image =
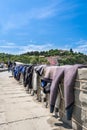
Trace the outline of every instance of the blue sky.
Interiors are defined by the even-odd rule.
[[[0,52],[2,52],[14,54],[19,54],[24,53],[28,51],[39,51],[53,49],[58,49],[69,50],[71,47],[74,51],[78,52],[81,52],[85,54],[87,54],[87,0],[0,0]]]

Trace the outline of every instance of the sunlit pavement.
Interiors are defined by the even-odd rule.
[[[42,103],[39,103],[33,100],[35,98],[25,92],[24,87],[17,82],[12,76],[11,73],[6,71],[7,72],[0,72],[0,130],[69,130],[67,129],[71,130],[68,126],[59,121],[53,117],[52,116],[49,112],[49,109],[45,108]]]

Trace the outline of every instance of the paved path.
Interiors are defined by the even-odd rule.
[[[5,68],[0,68],[0,72],[7,71],[9,69]]]
[[[12,76],[11,78],[11,73],[5,72],[0,72],[0,130],[68,130],[68,128],[67,126],[62,124],[62,122],[59,122],[57,118],[56,120],[51,114],[50,116],[49,109],[44,108],[42,103],[35,102],[33,99],[34,97],[31,96],[25,92],[23,86],[18,83]],[[70,128],[69,130],[71,130]]]

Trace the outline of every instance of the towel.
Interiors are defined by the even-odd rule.
[[[60,66],[57,70],[55,74],[55,77],[51,85],[50,94],[50,112],[52,113],[54,110],[55,103],[57,96],[58,92],[57,94],[58,90],[59,83],[64,77],[64,93],[65,105],[67,120],[71,120],[73,110],[74,98],[74,85],[77,72],[78,68],[80,68],[87,67],[86,65],[77,64],[75,65],[70,65]]]

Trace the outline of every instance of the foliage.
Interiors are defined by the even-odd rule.
[[[70,64],[87,64],[87,55],[84,54],[79,52],[77,53],[78,52],[73,52],[73,51],[71,48],[69,51],[65,50],[60,50],[56,49],[54,50],[52,49],[48,51],[40,51],[42,52],[36,51],[29,52],[19,55],[14,55],[2,53],[0,53],[0,62],[8,63],[6,62],[9,60],[13,61],[11,62],[15,61],[24,62],[22,63],[31,64],[29,63],[34,64],[49,64],[49,62],[48,62],[46,57],[53,56],[57,56],[58,63],[61,65]]]

